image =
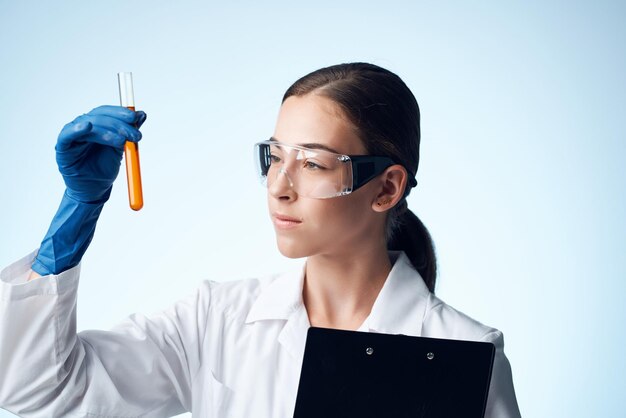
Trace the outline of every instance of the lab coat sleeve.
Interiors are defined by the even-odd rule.
[[[510,364],[504,353],[504,339],[501,331],[492,329],[492,331],[486,334],[482,339],[482,341],[490,342],[494,344],[496,349],[485,415],[485,418],[519,418],[521,417],[513,385],[512,372]]]
[[[80,264],[58,275],[48,275],[27,282],[26,278],[36,251],[0,271],[0,407],[23,417],[160,417],[176,415],[191,409],[191,383],[200,364],[201,341],[204,337],[210,298],[209,282],[205,281],[195,294],[152,316],[132,315],[109,331],[92,331],[76,332],[77,292]]]

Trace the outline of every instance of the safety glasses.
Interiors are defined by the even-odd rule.
[[[254,145],[257,171],[262,183],[268,187],[282,180],[300,196],[323,199],[346,195],[356,190],[381,173],[396,162],[387,157],[363,155],[353,156],[334,153],[326,150],[287,144],[271,139]]]

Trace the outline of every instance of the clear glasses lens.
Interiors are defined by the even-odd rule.
[[[352,190],[352,165],[349,157],[324,150],[313,149],[293,145],[289,145],[274,141],[264,141],[255,145],[255,159],[258,173],[262,181],[268,188],[279,187],[291,187],[298,195],[314,198],[329,198],[349,194]]]

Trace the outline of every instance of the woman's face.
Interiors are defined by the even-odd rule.
[[[376,201],[377,195],[382,188],[381,184],[374,179],[349,195],[323,199],[319,199],[300,196],[290,186],[288,181],[275,180],[268,188],[268,206],[275,229],[278,247],[282,254],[291,258],[307,257],[317,255],[340,255],[344,253],[358,251],[360,247],[377,239],[384,239],[384,218],[372,208]],[[364,144],[356,134],[353,125],[346,119],[338,106],[331,100],[313,93],[300,97],[290,96],[281,107],[273,137],[278,141],[292,145],[315,143],[333,150],[337,153],[351,155],[362,155],[367,154]]]

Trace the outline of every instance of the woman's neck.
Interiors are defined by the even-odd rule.
[[[374,303],[391,269],[391,263],[385,246],[379,246],[369,249],[361,249],[357,252],[328,255],[317,255],[309,257],[306,262],[305,277],[303,288],[303,300],[312,326],[342,329],[357,329],[369,314]]]

